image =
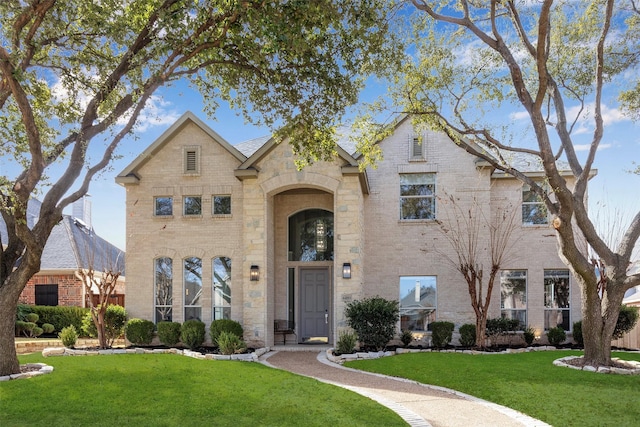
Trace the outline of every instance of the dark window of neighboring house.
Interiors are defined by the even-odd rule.
[[[58,284],[51,284],[49,285],[35,285],[35,305],[58,306]]]

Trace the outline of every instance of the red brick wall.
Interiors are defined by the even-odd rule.
[[[58,305],[63,306],[84,306],[82,296],[82,282],[76,278],[74,274],[68,275],[36,275],[28,282],[20,297],[20,302],[26,304],[35,304],[35,287],[39,285],[45,285],[58,284]]]

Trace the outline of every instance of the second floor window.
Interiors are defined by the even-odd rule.
[[[212,197],[213,203],[213,215],[231,215],[231,195],[215,195]]]
[[[436,185],[434,173],[417,173],[415,174],[400,174],[400,219],[405,220],[430,220],[436,218],[435,211],[436,207],[435,198],[435,191]]]
[[[183,214],[186,216],[197,216],[202,214],[202,200],[201,196],[185,196],[183,200],[184,200],[183,207]]]
[[[522,190],[522,221],[523,225],[541,225],[548,224],[548,215],[546,206],[540,196],[532,190],[529,185],[524,184]]]
[[[164,196],[162,197],[155,197],[154,203],[155,207],[154,208],[154,212],[155,216],[170,216],[174,214],[172,210],[173,206],[173,197]]]

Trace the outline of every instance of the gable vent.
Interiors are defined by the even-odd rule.
[[[194,172],[197,170],[196,165],[196,152],[194,151],[187,151],[186,156],[186,170],[189,172]]]
[[[199,174],[200,148],[199,146],[189,146],[184,148],[184,174]]]

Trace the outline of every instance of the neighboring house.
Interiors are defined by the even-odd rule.
[[[30,279],[20,296],[20,302],[26,304],[61,306],[87,306],[87,293],[77,273],[80,269],[88,270],[91,266],[98,274],[111,268],[121,271],[115,293],[110,298],[111,303],[124,305],[125,287],[124,252],[95,234],[91,226],[90,209],[90,202],[84,198],[73,204],[73,215],[63,215],[63,220],[53,228],[42,254],[40,271]],[[39,215],[41,202],[32,198],[28,205],[29,226],[32,227]],[[6,241],[6,226],[0,218],[0,229],[3,241]]]
[[[253,345],[274,345],[274,320],[292,320],[299,343],[335,342],[339,332],[346,327],[345,308],[352,301],[376,295],[401,302],[401,326],[422,335],[434,320],[448,320],[458,325],[475,322],[465,282],[442,255],[454,256],[436,219],[444,220],[448,209],[445,199],[451,194],[464,208],[476,197],[487,215],[497,217],[510,203],[522,219],[511,255],[493,292],[491,317],[509,316],[541,331],[559,325],[570,331],[573,322],[580,319],[580,294],[568,270],[557,255],[556,238],[543,204],[516,179],[498,172],[454,144],[441,133],[415,132],[409,119],[400,120],[393,134],[379,143],[384,156],[375,169],[359,170],[354,145],[345,137],[340,140],[335,160],[318,162],[298,171],[290,145],[263,138],[233,146],[191,113],[186,113],[116,177],[126,189],[128,291],[127,304],[128,314],[154,321],[199,319],[208,324],[217,318],[231,318],[243,324],[246,339]],[[542,180],[544,176],[536,165],[526,165],[518,158],[519,166]]]

